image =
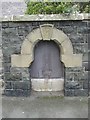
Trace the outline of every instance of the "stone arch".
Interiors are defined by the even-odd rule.
[[[19,55],[15,55],[15,54],[11,56],[11,58],[12,66],[19,67],[29,67],[30,63],[32,62],[34,58],[33,57],[33,50],[36,43],[40,40],[53,40],[58,43],[59,46],[61,50],[61,60],[65,65],[67,67],[78,67],[82,66],[82,54],[73,54],[73,47],[71,42],[68,36],[62,31],[56,28],[51,24],[42,24],[44,25],[40,25],[40,27],[34,30],[30,33],[28,34],[23,43],[21,47],[21,54]]]
[[[21,48],[21,54],[32,54],[32,49],[34,46],[36,42],[37,44],[38,40],[54,40],[55,42],[55,39],[58,43],[58,44],[62,46],[61,48],[62,54],[73,54],[73,49],[72,44],[70,40],[64,32],[55,28],[51,28],[54,30],[49,32],[53,32],[49,34],[53,34],[52,35],[49,39],[49,35],[46,35],[48,36],[44,38],[44,36],[42,36],[42,32],[45,32],[42,30],[42,31],[40,30],[42,29],[38,28],[34,30],[30,33],[29,34],[24,41]],[[48,28],[47,26],[47,28],[45,27],[47,30]]]

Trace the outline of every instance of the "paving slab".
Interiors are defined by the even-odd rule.
[[[3,96],[2,99],[2,114],[3,118],[87,118],[88,116],[88,98],[86,97],[71,97],[55,96],[42,96],[34,97],[36,96],[26,97],[9,97]]]

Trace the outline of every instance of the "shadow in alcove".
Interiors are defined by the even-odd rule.
[[[34,50],[34,60],[29,67],[30,78],[31,82],[31,94],[38,96],[64,96],[64,88],[65,82],[64,84],[65,78],[65,67],[63,62],[61,62],[61,55],[60,51],[61,53],[59,46],[56,42],[52,41],[39,41],[35,46],[33,52]],[[49,84],[53,84],[50,86],[51,88],[50,90],[49,87],[45,88],[44,87],[51,85]],[[44,86],[43,87],[43,88],[40,87]],[[61,88],[59,87],[61,86]],[[41,85],[42,84],[44,85]],[[59,85],[60,83],[60,86]]]

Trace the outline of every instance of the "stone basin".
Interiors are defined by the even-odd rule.
[[[49,78],[45,79],[31,79],[32,87],[33,90],[38,91],[62,91],[64,88],[64,80],[65,79],[61,78],[47,79]]]

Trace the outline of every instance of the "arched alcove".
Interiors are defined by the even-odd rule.
[[[61,52],[59,46],[53,41],[40,41],[35,45],[34,50],[34,60],[32,64],[30,70],[31,68],[30,75],[31,73],[31,78],[64,78],[63,73],[65,72],[62,70],[65,70],[61,67],[63,67],[63,65],[61,61],[61,56],[60,58],[61,53],[59,52]]]
[[[48,40],[57,41],[58,44],[61,49],[61,60],[65,65],[65,67],[81,67],[82,65],[82,54],[73,54],[73,47],[71,42],[67,35],[62,31],[58,29],[57,29],[51,24],[43,24],[45,25],[40,25],[40,27],[34,30],[28,34],[23,43],[21,47],[21,54],[19,55],[15,54],[11,56],[12,67],[29,67],[30,63],[32,63],[33,59],[33,49],[35,45],[36,45],[39,40],[44,40],[42,41]]]
[[[61,60],[61,53],[59,45],[57,44],[53,41],[52,40],[48,41],[47,40],[43,41],[42,40],[40,41],[35,45],[34,50],[34,59],[32,63],[29,68],[30,78],[32,82],[32,89],[36,91],[59,91],[63,89],[64,83],[64,74],[65,68],[64,70],[64,65]]]
[[[42,43],[45,41],[51,42],[52,41],[58,44],[58,47],[60,51],[59,56],[60,57],[59,60],[61,60],[63,64],[64,62],[65,67],[81,67],[82,65],[82,54],[73,54],[73,47],[71,42],[67,35],[62,31],[58,29],[57,29],[51,24],[43,24],[45,25],[40,25],[40,27],[34,30],[28,34],[23,43],[21,47],[21,54],[19,55],[15,54],[11,56],[11,63],[12,67],[29,67],[34,60],[34,52],[33,52],[36,45],[38,45],[38,42],[41,41],[42,41]],[[37,91],[60,91],[64,89],[64,77],[58,76],[60,77],[54,76],[56,77],[50,78],[49,77],[35,78],[36,77],[31,78],[32,84],[33,89]],[[42,55],[42,51],[40,51],[39,54],[41,54],[40,56]],[[48,74],[50,73],[51,75],[50,70],[49,69]],[[56,57],[57,59],[57,56],[53,56]],[[51,57],[48,58],[51,59]],[[48,62],[50,61],[49,59]],[[42,46],[44,45],[40,45]]]

